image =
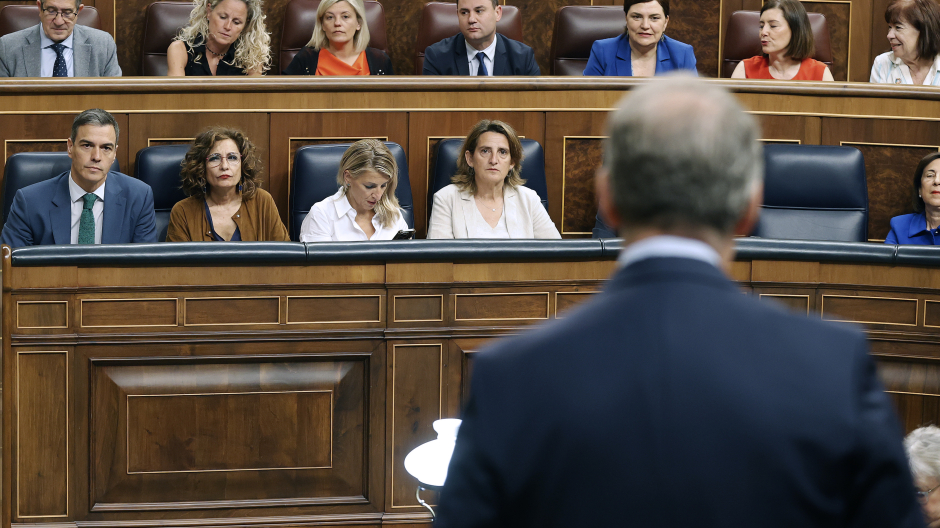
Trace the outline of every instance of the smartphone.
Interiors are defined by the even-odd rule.
[[[394,236],[393,240],[409,240],[414,239],[415,235],[415,229],[407,229],[405,230],[401,230]]]

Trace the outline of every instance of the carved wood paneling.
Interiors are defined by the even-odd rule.
[[[16,303],[16,329],[57,329],[68,328],[69,324],[68,315],[68,301],[52,301],[39,300],[35,301],[22,301]]]
[[[188,326],[205,325],[237,325],[241,326],[254,325],[275,324],[279,322],[280,301],[279,297],[220,297],[218,298],[188,298],[184,300],[184,309],[185,315],[184,324]]]
[[[843,320],[867,324],[918,326],[918,303],[916,299],[906,298],[889,298],[869,296],[852,296],[823,294],[822,298],[821,315],[824,320]]]
[[[14,510],[16,518],[23,520],[41,518],[67,517],[69,513],[69,432],[68,392],[69,386],[68,351],[16,351],[16,435],[18,447],[16,453],[17,478]]]
[[[804,6],[808,12],[822,13],[826,18],[828,26],[833,60],[833,64],[830,69],[834,79],[839,82],[848,80],[847,74],[850,68],[849,59],[850,61],[849,49],[851,44],[849,36],[852,10],[851,2],[833,2],[819,1],[815,2],[803,1]]]
[[[176,326],[178,322],[178,299],[82,299],[80,305],[80,326],[85,327],[123,327]]]
[[[334,359],[324,355],[319,359],[310,358],[237,360],[185,359],[114,361],[99,357],[92,365],[92,459],[94,471],[94,508],[100,511],[185,510],[200,508],[366,503],[367,426],[369,381],[364,357]],[[207,345],[201,353],[239,352],[231,346]],[[163,354],[175,354],[179,351],[163,346]]]
[[[595,224],[597,209],[594,178],[597,168],[602,164],[604,139],[598,138],[567,137],[564,141],[564,159],[562,219],[563,235],[590,235]]]
[[[287,320],[288,324],[305,323],[384,323],[382,308],[384,301],[384,295],[378,295],[356,294],[358,295],[300,296],[287,298]]]
[[[846,145],[857,148],[861,151],[865,160],[869,199],[869,239],[884,240],[890,229],[890,219],[895,216],[913,212],[912,199],[912,177],[918,163],[926,155],[937,152],[937,148],[933,147],[851,144]]]
[[[461,293],[455,294],[455,321],[513,321],[543,319],[548,319],[550,312],[549,304],[551,297],[548,292],[516,293]]]
[[[405,471],[403,463],[405,457],[412,449],[437,437],[431,426],[433,421],[442,418],[444,345],[440,343],[411,343],[390,341],[389,346],[390,355],[389,412],[391,416],[390,463],[389,508],[393,511],[403,508],[420,507],[416,501],[414,491],[419,483]]]

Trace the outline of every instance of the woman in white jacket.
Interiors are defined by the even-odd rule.
[[[490,239],[561,238],[559,233],[542,204],[536,192],[523,186],[524,181],[520,175],[523,152],[521,143],[512,127],[501,121],[483,120],[473,127],[465,140],[462,150],[464,155],[458,159],[458,169],[450,184],[434,194],[427,239],[461,239],[465,238]]]

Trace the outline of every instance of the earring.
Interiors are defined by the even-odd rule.
[[[207,195],[207,188],[205,184],[203,184],[201,188],[202,193],[203,195]]]
[[[237,189],[238,192],[242,192],[242,184],[238,184]]]

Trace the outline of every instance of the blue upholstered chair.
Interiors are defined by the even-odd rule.
[[[32,184],[52,178],[71,169],[71,159],[66,152],[28,152],[14,154],[8,158],[5,165],[2,195],[3,208],[2,212],[4,224],[10,211],[17,190]],[[116,159],[112,164],[111,171],[120,171],[119,163]]]
[[[174,205],[187,197],[181,188],[180,174],[182,161],[190,148],[188,143],[178,145],[165,145],[153,146],[142,149],[137,153],[135,167],[135,177],[149,185],[153,191],[156,228],[158,232],[158,241],[162,242],[166,240],[168,224],[171,210]]]
[[[434,193],[451,183],[451,179],[456,172],[458,156],[462,155],[461,150],[464,140],[463,138],[449,138],[439,142],[436,148],[436,154],[434,166],[429,176],[430,184],[427,198],[428,202],[427,207],[428,219],[430,217]],[[524,186],[533,190],[537,193],[544,207],[548,210],[548,198],[545,171],[544,152],[541,145],[536,140],[520,138],[523,149],[524,157],[522,165],[521,177],[526,180]]]
[[[764,147],[765,167],[764,202],[759,223],[753,235],[765,238],[867,242],[868,200],[866,174],[863,156],[859,150],[851,147],[783,144],[769,144]]]
[[[336,193],[339,188],[336,181],[338,171],[343,154],[350,147],[351,143],[331,144],[311,145],[299,148],[295,153],[290,179],[289,198],[289,230],[292,240],[298,241],[301,226],[311,207],[316,203]],[[413,207],[413,200],[408,171],[408,165],[404,150],[398,143],[385,142],[398,164],[399,178],[396,194],[404,218],[410,228],[414,228]]]

